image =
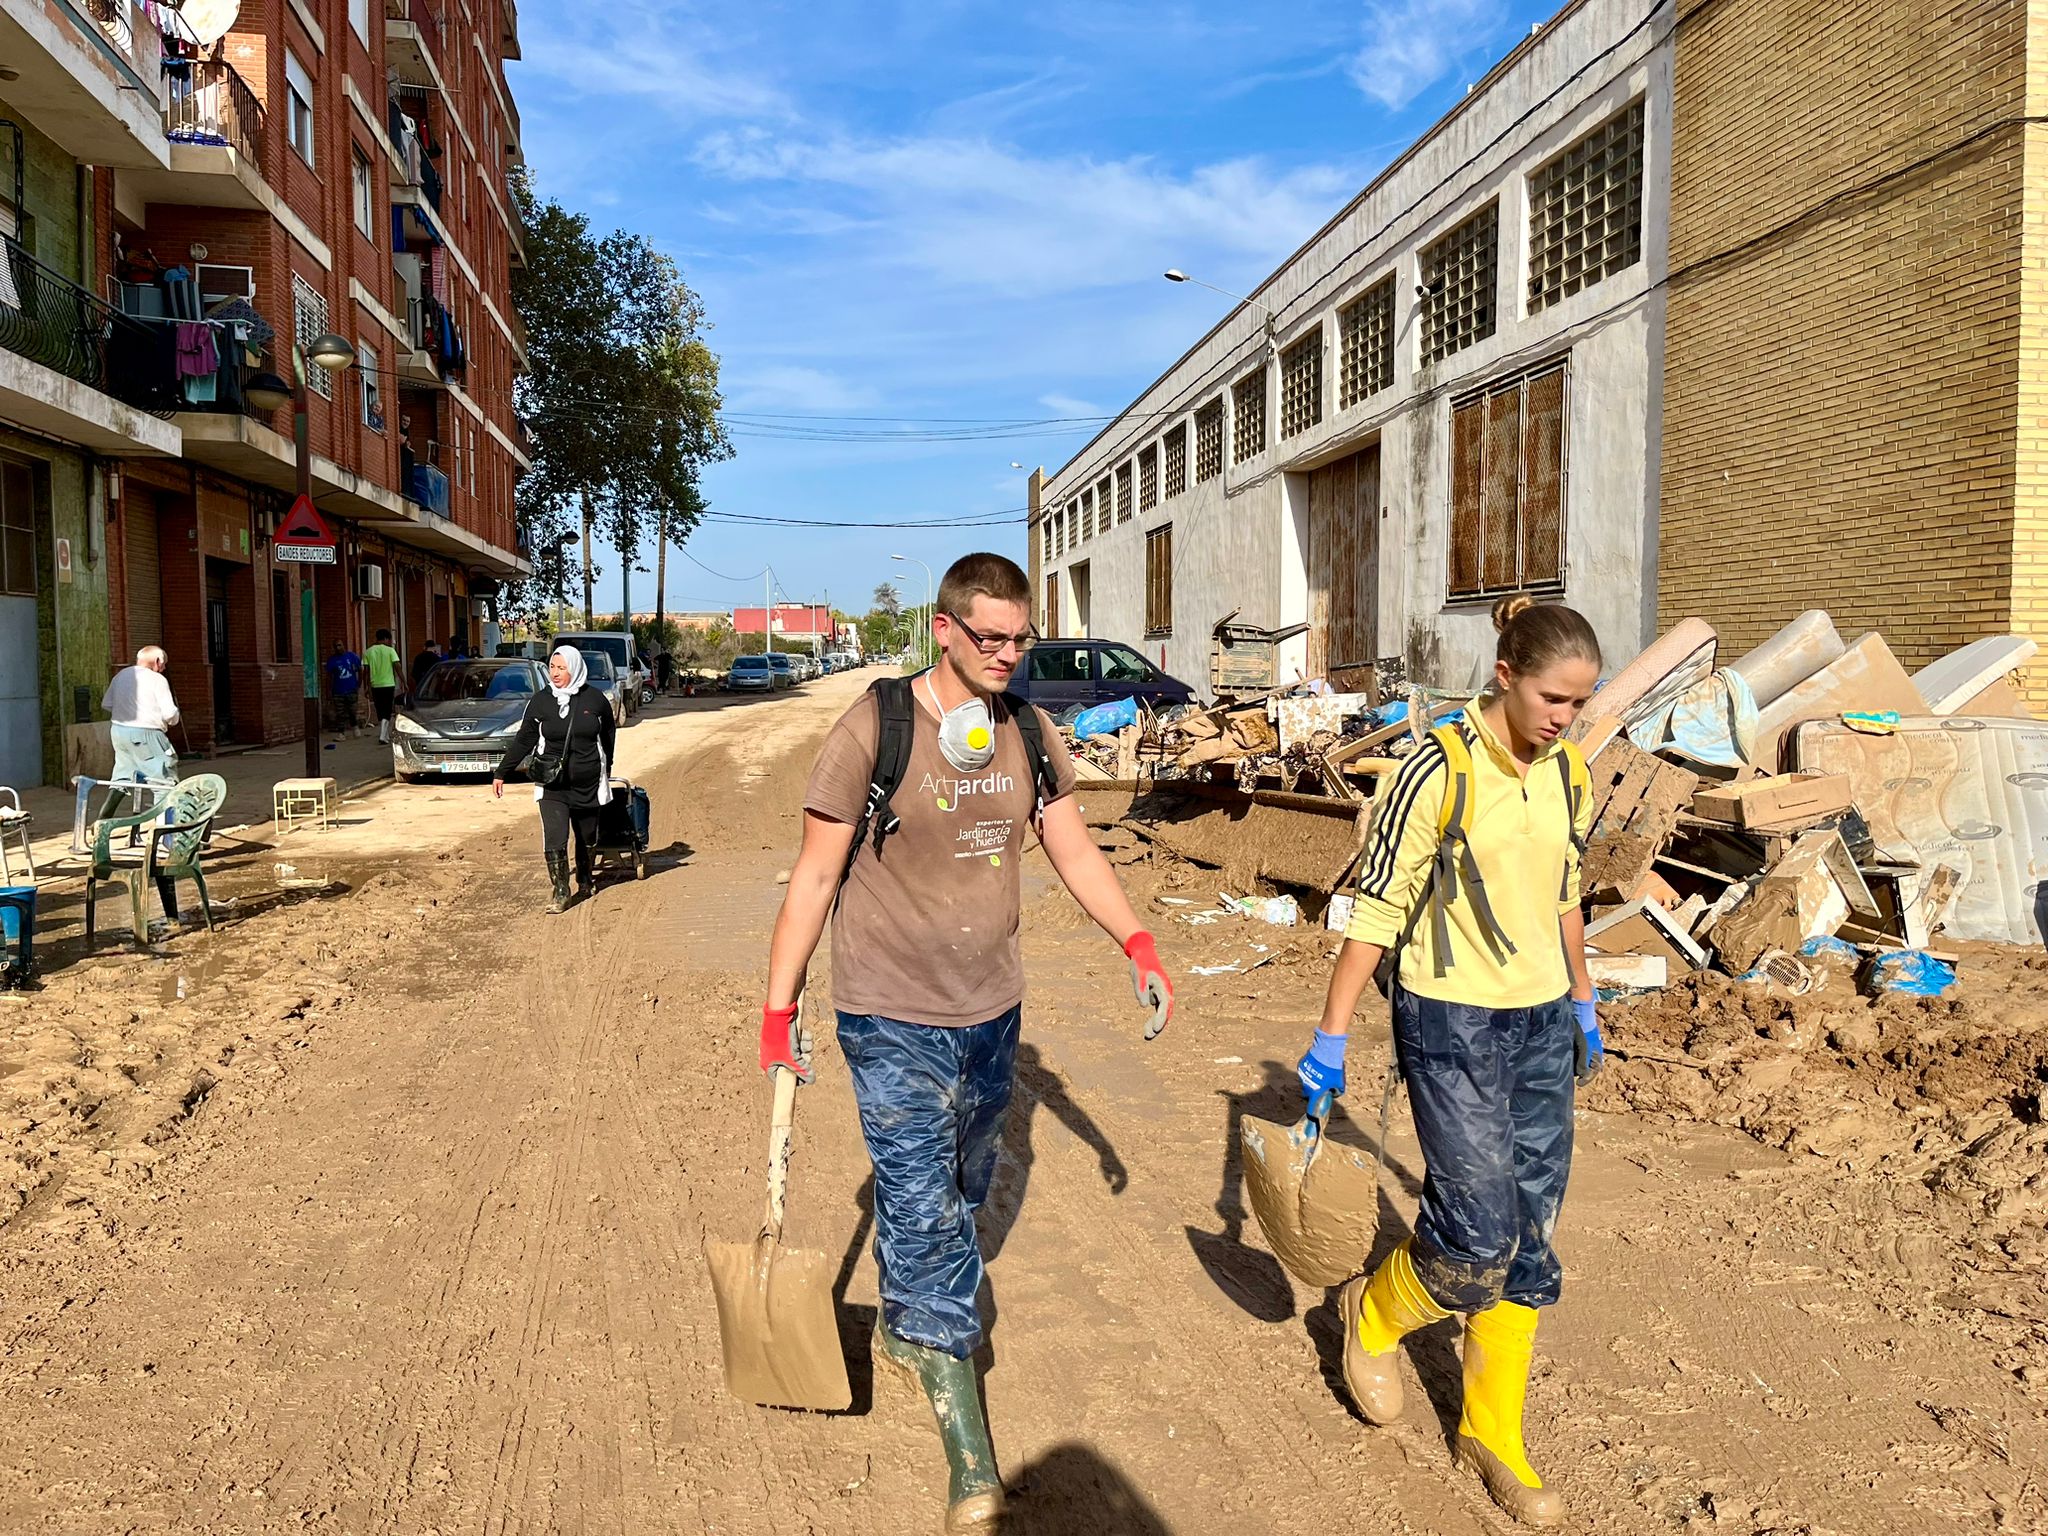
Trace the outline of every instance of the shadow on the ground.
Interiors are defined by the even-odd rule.
[[[1000,1528],[1005,1536],[1069,1536],[1082,1531],[1094,1536],[1168,1536],[1170,1528],[1145,1496],[1120,1471],[1090,1447],[1070,1441],[1054,1447],[1026,1465],[1016,1478]]]

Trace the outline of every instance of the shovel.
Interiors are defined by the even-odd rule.
[[[1240,1122],[1241,1162],[1247,1200],[1275,1257],[1295,1279],[1312,1286],[1332,1286],[1354,1276],[1364,1264],[1377,1223],[1377,1183],[1375,1166],[1354,1149],[1330,1143],[1325,1133],[1333,1097],[1326,1091],[1312,1099],[1303,1118],[1290,1127],[1246,1116]]]
[[[781,1247],[797,1078],[787,1067],[775,1067],[772,1074],[774,1092],[769,1141],[767,1203],[761,1231],[750,1243],[705,1242],[705,1255],[716,1297],[728,1388],[738,1399],[764,1405],[833,1411],[849,1408],[851,1395],[833,1304],[834,1269],[823,1252]]]

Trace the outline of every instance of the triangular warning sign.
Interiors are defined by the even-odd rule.
[[[331,528],[319,514],[309,497],[302,495],[295,500],[275,535],[277,542],[332,545],[336,539]]]

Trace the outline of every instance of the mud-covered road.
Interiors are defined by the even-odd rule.
[[[386,828],[418,824],[395,855],[341,842],[326,889],[247,907],[217,938],[179,937],[167,963],[122,956],[63,971],[0,1014],[0,1145],[19,1196],[0,1226],[0,1532],[901,1533],[935,1529],[945,1472],[925,1406],[866,1362],[874,1299],[863,1158],[842,1065],[827,1036],[800,1106],[789,1241],[845,1256],[842,1310],[856,1405],[837,1417],[761,1411],[726,1397],[702,1241],[749,1236],[757,1220],[767,1091],[752,1063],[767,933],[795,847],[802,780],[822,730],[873,673],[755,704],[664,708],[621,735],[621,767],[653,795],[655,869],[549,919],[530,802],[481,805],[482,789],[391,788],[375,800]],[[1540,1336],[1528,1437],[1583,1533],[2004,1533],[2048,1530],[2042,1461],[2047,1321],[2036,1240],[1949,1210],[1909,1157],[1943,1112],[1887,1085],[1865,1118],[1898,1133],[1815,1147],[1746,1123],[1741,1063],[1659,1019],[1664,1066],[1630,1063],[1579,1118],[1579,1157],[1561,1234],[1568,1288]],[[1014,1114],[987,1226],[995,1320],[986,1389],[1017,1533],[1501,1532],[1506,1526],[1445,1453],[1458,1408],[1454,1335],[1439,1327],[1410,1340],[1416,1390],[1406,1424],[1370,1431],[1343,1404],[1331,1299],[1289,1284],[1247,1229],[1232,1155],[1237,1114],[1290,1117],[1299,1104],[1288,1067],[1319,1002],[1326,946],[1314,932],[1251,972],[1278,929],[1157,922],[1169,965],[1240,968],[1186,979],[1175,1027],[1147,1046],[1121,958],[1046,880],[1034,853],[1025,921],[1032,988]],[[1421,1170],[1398,1107],[1381,1243],[1403,1234]],[[1734,1044],[1797,1054],[1773,1084],[1819,1081],[1826,1040],[1775,1042],[1766,1023]],[[2012,1197],[2042,1166],[2011,1155],[2041,1123],[2017,1082],[2008,1107]],[[1209,898],[1196,869],[1130,866],[1141,903],[1170,888]],[[1361,1123],[1379,1103],[1372,1056],[1353,1070]],[[1888,1026],[1924,1043],[1955,1021],[1919,1014]]]

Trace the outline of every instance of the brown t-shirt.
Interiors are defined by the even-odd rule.
[[[1019,943],[1020,863],[1036,802],[1035,779],[1021,734],[1000,700],[994,702],[996,752],[987,769],[964,775],[943,757],[936,721],[917,703],[909,762],[891,805],[901,824],[878,855],[865,837],[845,884],[833,922],[833,995],[837,1009],[935,1026],[966,1027],[998,1017],[1022,1001],[1024,986]],[[865,803],[879,735],[879,706],[871,693],[841,717],[827,738],[807,787],[805,809],[838,821],[857,824]],[[1040,712],[1042,734],[1060,798],[1074,791],[1075,772],[1057,728]]]

